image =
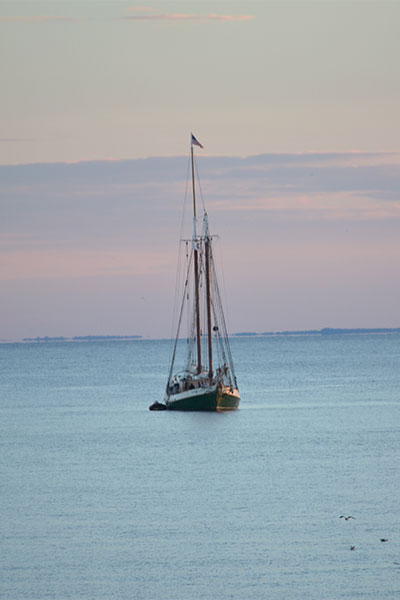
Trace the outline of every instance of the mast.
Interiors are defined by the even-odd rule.
[[[209,370],[208,375],[211,383],[213,375],[213,360],[212,337],[212,331],[211,290],[210,263],[210,257],[211,243],[208,231],[208,223],[207,214],[204,215],[205,233],[205,252],[206,274],[206,291],[207,313],[207,324],[208,346]]]
[[[191,139],[191,156],[192,178],[193,213],[193,237],[194,259],[194,273],[195,295],[195,312],[196,330],[197,352],[197,371],[199,375],[202,371],[201,356],[201,335],[200,312],[199,274],[198,246],[197,233],[196,197],[195,192],[194,162],[193,147],[193,140],[194,136],[192,134]]]

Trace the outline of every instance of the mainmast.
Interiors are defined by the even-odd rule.
[[[207,324],[208,346],[208,356],[209,370],[208,374],[211,384],[213,376],[212,330],[212,317],[211,294],[211,276],[210,272],[211,250],[211,242],[208,230],[208,222],[207,213],[204,216],[205,242],[205,255],[206,277],[206,292],[207,314]]]
[[[194,260],[195,307],[196,334],[197,348],[197,371],[199,375],[202,371],[201,348],[201,335],[200,312],[199,272],[199,260],[198,256],[199,252],[198,248],[197,229],[196,199],[195,186],[194,164],[193,144],[203,147],[191,133],[191,156],[192,178],[193,213],[193,238]]]

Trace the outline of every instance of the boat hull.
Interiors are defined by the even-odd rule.
[[[240,399],[239,390],[230,388],[213,386],[212,388],[190,390],[187,392],[183,392],[166,398],[165,404],[169,410],[222,412],[235,410],[239,408]]]

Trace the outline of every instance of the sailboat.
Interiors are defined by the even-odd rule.
[[[240,396],[234,369],[227,331],[216,274],[213,250],[214,237],[210,233],[207,214],[205,207],[202,219],[202,232],[198,232],[199,227],[197,211],[194,151],[194,146],[203,147],[193,134],[191,134],[191,174],[193,209],[193,234],[191,240],[186,240],[186,249],[187,263],[183,280],[183,297],[180,307],[178,324],[167,383],[164,405],[168,410],[197,411],[230,411],[239,408]],[[182,339],[181,328],[186,306],[188,330],[185,343]],[[180,369],[176,363],[180,353],[183,365]]]

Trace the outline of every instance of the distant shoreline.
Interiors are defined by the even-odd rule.
[[[322,336],[350,334],[354,335],[377,334],[400,334],[400,328],[357,328],[353,329],[337,328],[324,328],[317,330],[300,330],[269,332],[240,332],[232,334],[232,337],[252,337],[275,336],[291,336],[318,335]]]
[[[39,343],[60,342],[75,342],[100,341],[127,340],[142,339],[142,336],[138,335],[127,335],[123,336],[117,335],[89,335],[85,336],[75,336],[71,337],[57,336],[49,336],[30,338],[24,338],[19,342],[35,342]],[[3,341],[8,341],[6,340],[0,340]]]
[[[356,335],[375,335],[400,334],[400,328],[334,328],[324,328],[317,330],[289,330],[270,332],[254,332],[250,331],[233,333],[229,337],[233,338],[250,337],[308,336]],[[170,339],[168,338],[149,338],[138,335],[89,335],[85,336],[75,336],[71,337],[57,336],[48,336],[18,339],[0,339],[0,344],[13,343],[39,343],[70,342],[87,342],[110,341],[151,340]]]

